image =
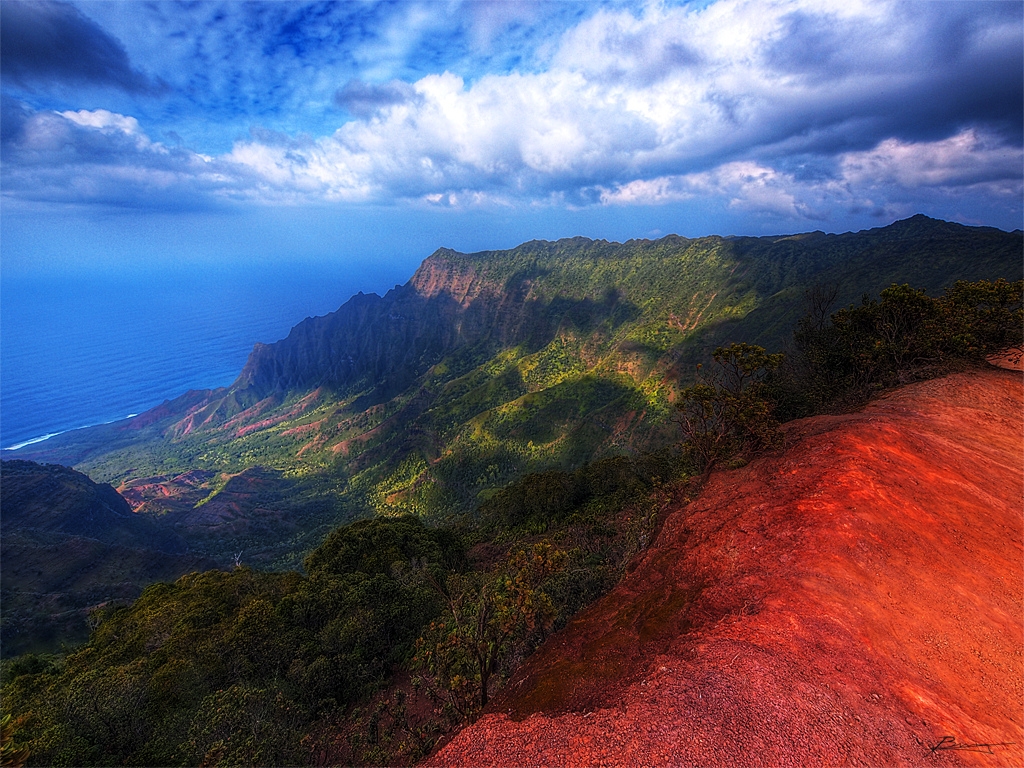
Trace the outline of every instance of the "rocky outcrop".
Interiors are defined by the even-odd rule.
[[[253,400],[273,393],[326,387],[343,393],[374,389],[383,396],[392,396],[411,386],[429,368],[456,349],[486,343],[492,351],[508,345],[548,343],[564,313],[580,302],[543,302],[531,295],[530,274],[517,274],[500,282],[481,277],[471,258],[443,248],[425,260],[407,284],[390,291],[383,297],[358,293],[333,314],[304,320],[292,329],[287,338],[274,344],[257,344],[232,389]]]
[[[458,343],[477,341],[489,324],[476,322],[471,333],[460,320],[484,293],[481,283],[473,274],[458,269],[440,251],[427,259],[407,285],[395,288],[382,297],[358,293],[335,312],[322,317],[308,318],[294,327],[285,339],[271,345],[257,344],[233,388],[263,397],[275,391],[303,390],[323,386],[342,391],[376,387],[393,394],[405,388]]]
[[[547,641],[482,717],[426,763],[435,766],[631,765],[774,766],[819,765],[1021,765],[1024,761],[1024,665],[1024,519],[1023,383],[1019,373],[991,370],[914,384],[876,401],[859,413],[808,419],[786,425],[789,448],[736,470],[714,474],[696,502],[671,510],[656,541],[614,590]]]

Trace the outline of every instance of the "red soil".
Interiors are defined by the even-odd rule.
[[[616,589],[582,614],[538,651],[477,723],[465,729],[427,762],[434,766],[623,765],[780,766],[813,765],[1024,765],[1024,520],[1021,513],[1024,494],[1024,380],[1016,373],[991,370],[911,385],[851,415],[807,419],[786,426],[789,449],[736,470],[715,473],[696,502],[671,510],[658,537]],[[987,749],[930,749],[948,735],[959,745],[998,744]]]

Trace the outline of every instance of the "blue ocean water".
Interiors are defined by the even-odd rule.
[[[82,278],[65,275],[4,276],[0,288],[0,446],[7,448],[67,430],[119,419],[152,407],[189,390],[230,385],[237,377],[254,343],[277,341],[302,319],[334,311],[357,291],[382,293],[409,278],[413,269],[409,264],[380,266],[334,264],[264,265],[210,269],[184,268]]]

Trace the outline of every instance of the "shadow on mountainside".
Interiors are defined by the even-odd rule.
[[[0,516],[4,532],[0,544],[0,579],[3,605],[2,646],[4,658],[26,652],[54,651],[85,640],[89,633],[88,616],[96,608],[112,602],[124,604],[138,597],[144,587],[155,581],[170,581],[187,572],[217,567],[211,559],[188,553],[183,538],[167,526],[133,513],[127,502],[109,485],[93,483],[88,477],[66,467],[15,460],[0,463]]]

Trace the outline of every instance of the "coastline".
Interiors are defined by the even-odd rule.
[[[49,433],[7,446],[0,447],[0,451],[16,451],[22,448],[42,442],[54,437],[81,429],[85,429],[112,423],[129,419],[139,415],[138,413],[131,413],[126,416],[104,421],[89,424],[64,430],[57,431]]]

